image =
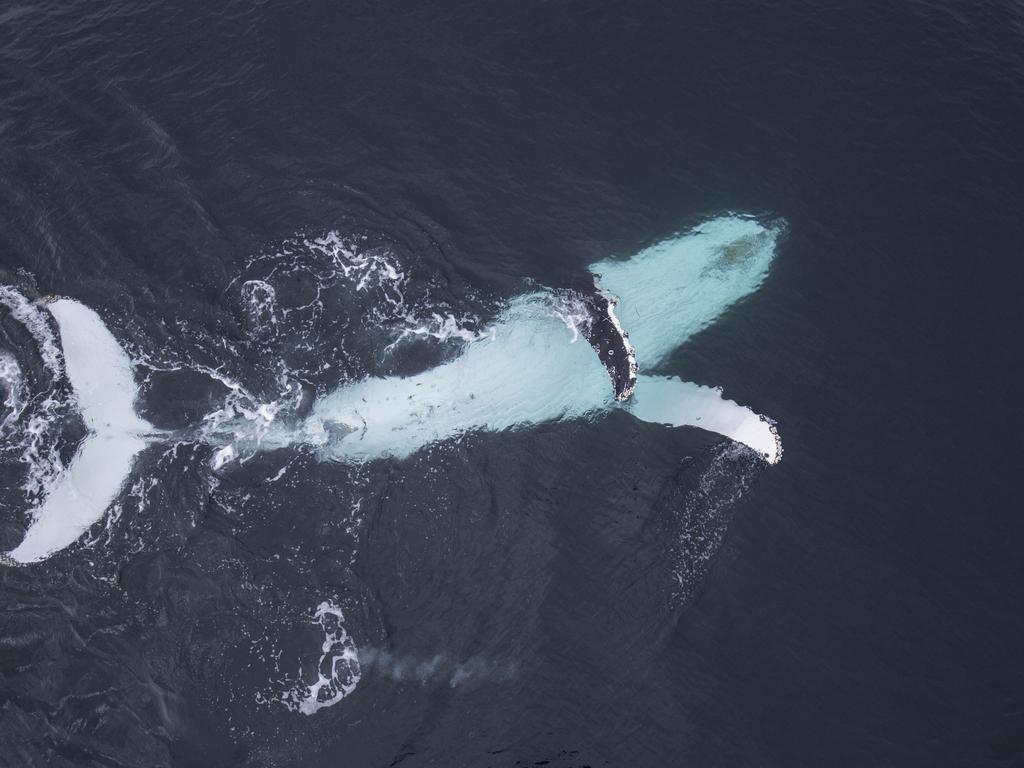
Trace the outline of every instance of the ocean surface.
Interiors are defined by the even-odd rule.
[[[152,427],[113,500],[82,535],[34,563],[0,565],[0,766],[1024,766],[1024,506],[1021,335],[1024,332],[1024,6],[1015,1],[766,2],[0,2],[0,551],[13,552],[97,428],[75,386],[61,307],[88,307],[131,361],[136,413]],[[655,334],[629,302],[635,282],[627,265],[687,238],[714,237],[723,222],[755,228],[771,268],[678,335],[656,364],[644,367]],[[641,375],[634,409],[580,406],[601,376],[597,358],[555,299],[577,289],[595,264],[623,295],[622,327],[632,328]],[[785,447],[775,464],[715,432],[644,411],[645,373],[720,389],[724,397],[770,419]],[[377,434],[382,449],[354,455],[353,420],[322,416],[383,391],[374,382],[444,384],[416,418],[435,426],[435,413],[460,397],[500,405],[394,448],[404,423]],[[564,346],[543,346],[547,387],[526,387],[535,344],[483,347],[546,300]],[[697,279],[749,264],[748,248],[720,247]],[[664,323],[698,312],[691,303],[661,314]],[[500,406],[521,395],[535,419]],[[646,280],[653,296],[672,279]],[[590,364],[599,378],[571,378]]]

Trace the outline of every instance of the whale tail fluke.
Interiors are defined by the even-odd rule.
[[[130,360],[97,313],[73,299],[59,298],[48,301],[46,305],[58,323],[66,369],[81,415],[89,431],[70,463],[48,491],[45,500],[32,511],[32,520],[22,542],[4,556],[3,561],[24,564],[40,561],[71,544],[106,512],[130,473],[135,457],[147,444],[146,436],[154,428],[137,415],[134,408],[137,391]]]
[[[111,436],[91,434],[85,438],[66,470],[61,474],[43,501],[33,512],[33,520],[21,543],[7,554],[16,563],[25,564],[39,561],[71,544],[95,522],[100,518],[115,499],[131,469],[135,457],[146,445],[145,439],[128,435]]]

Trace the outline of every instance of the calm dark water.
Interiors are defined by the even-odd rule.
[[[140,364],[144,412],[158,425],[183,429],[221,402],[225,392],[198,368],[217,368],[262,401],[274,398],[282,359],[315,391],[357,374],[418,369],[448,354],[444,342],[385,357],[381,295],[336,282],[306,311],[320,261],[305,241],[330,234],[402,266],[407,302],[481,319],[529,283],[569,286],[592,261],[637,249],[729,210],[785,218],[788,228],[764,288],[676,353],[671,372],[712,385],[778,420],[787,451],[777,467],[753,466],[708,433],[660,428],[625,417],[466,438],[401,460],[353,468],[320,462],[301,450],[270,451],[224,473],[209,469],[209,448],[195,441],[144,452],[117,507],[78,544],[35,567],[0,569],[0,764],[15,766],[816,766],[1011,766],[1024,764],[1024,521],[1018,488],[1021,460],[1020,353],[1024,177],[1024,10],[1015,2],[697,3],[49,3],[0,5],[0,282],[30,298],[65,293],[97,309]],[[310,715],[298,708],[326,643],[333,654],[348,641],[361,649],[361,678],[347,697]],[[32,338],[4,307],[0,313],[0,346],[18,357],[34,392],[50,386]],[[6,461],[0,536],[5,550],[19,542],[27,522],[21,463]],[[244,282],[269,281],[294,314],[271,334],[244,301]],[[77,426],[71,413],[53,450],[73,450]]]

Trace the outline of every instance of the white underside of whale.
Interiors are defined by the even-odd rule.
[[[619,407],[645,422],[703,428],[749,446],[771,464],[781,459],[781,443],[772,422],[746,407],[724,398],[720,390],[654,374],[674,350],[762,284],[773,258],[778,231],[747,218],[728,216],[706,222],[700,228],[647,249],[626,260],[606,260],[590,267],[603,289],[619,298],[618,318],[629,333],[641,372],[632,398],[622,405],[615,400],[606,371],[593,349],[568,328],[552,294],[540,292],[515,298],[480,339],[468,341],[455,359],[414,376],[370,378],[341,386],[318,399],[302,423],[261,428],[258,443],[263,449],[308,443],[327,461],[360,462],[382,457],[405,457],[429,445],[477,430],[502,431],[558,420],[595,417]],[[66,371],[88,432],[69,465],[48,490],[44,501],[32,511],[32,521],[21,544],[5,556],[16,563],[34,563],[70,545],[105,513],[118,496],[138,454],[152,438],[154,428],[136,415],[134,405],[137,393],[130,360],[95,311],[71,299],[58,299],[47,305],[59,328]],[[216,469],[242,452],[233,445],[220,445],[214,460]]]

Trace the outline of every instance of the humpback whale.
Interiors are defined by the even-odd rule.
[[[762,284],[772,261],[780,228],[739,216],[723,216],[625,259],[606,259],[590,266],[590,288],[566,292],[538,291],[511,299],[485,335],[464,342],[458,356],[416,375],[372,377],[341,385],[317,397],[298,421],[261,426],[254,450],[306,445],[327,461],[360,462],[383,457],[405,458],[423,447],[477,430],[500,431],[563,419],[594,418],[619,407],[640,420],[671,426],[696,426],[746,445],[772,465],[781,459],[782,443],[772,421],[725,397],[720,390],[659,373],[673,351]],[[111,506],[131,471],[135,456],[161,434],[134,412],[137,390],[129,358],[93,309],[63,297],[47,304],[58,326],[67,374],[88,432],[69,465],[36,508],[22,543],[2,557],[13,563],[34,563],[70,545]],[[195,433],[216,447],[211,464],[216,471],[240,455],[246,424],[239,423],[235,440],[225,440],[226,431]],[[587,343],[574,343],[581,334]]]
[[[497,431],[563,419],[596,417],[613,408],[622,408],[642,420],[674,426],[697,426],[746,444],[771,464],[781,457],[781,441],[771,421],[722,396],[720,391],[665,376],[638,374],[639,368],[657,372],[675,349],[761,285],[771,264],[780,230],[747,218],[731,216],[714,219],[683,235],[661,242],[625,260],[609,259],[590,266],[597,290],[577,300],[585,318],[583,333],[598,351],[568,339],[559,297],[543,291],[514,298],[482,339],[467,343],[458,357],[414,376],[369,378],[342,386],[316,400],[300,431],[300,439],[316,447],[324,458],[337,461],[366,460],[382,456],[406,457],[423,446],[474,430]],[[264,436],[265,446],[295,442],[294,433]]]

